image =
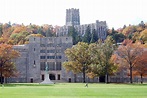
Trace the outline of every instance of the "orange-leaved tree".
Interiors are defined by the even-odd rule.
[[[143,49],[141,43],[132,43],[132,40],[127,39],[125,40],[124,41],[121,46],[119,46],[116,52],[117,53],[119,58],[121,59],[118,59],[126,63],[125,66],[129,68],[130,74],[130,83],[133,83],[132,76],[132,72],[135,65],[138,61],[137,58],[142,55]]]
[[[0,44],[0,74],[1,80],[0,78],[1,82],[2,85],[3,81],[3,77],[10,77],[15,75],[16,74],[16,70],[15,65],[13,61],[13,60],[19,56],[19,52],[13,49],[14,48],[10,45],[4,44]]]
[[[147,76],[147,51],[144,51],[142,55],[136,59],[139,61],[136,63],[133,71],[134,75],[139,75],[141,78],[141,83],[143,83],[143,76]]]

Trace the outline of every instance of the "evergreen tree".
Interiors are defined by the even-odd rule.
[[[38,30],[38,34],[40,34],[44,36],[46,36],[46,35],[43,31],[43,27],[40,27]]]
[[[88,26],[85,33],[83,38],[83,42],[90,43],[91,39],[91,35],[90,26]]]
[[[73,45],[77,44],[78,42],[78,34],[74,27],[75,26],[73,26],[69,27],[69,29],[68,36],[72,36],[73,40]]]
[[[95,29],[93,29],[91,39],[90,43],[94,43],[95,42],[98,40],[98,34],[97,34]]]
[[[46,37],[52,37],[53,35],[51,30],[50,29],[49,27],[48,30],[46,32]]]

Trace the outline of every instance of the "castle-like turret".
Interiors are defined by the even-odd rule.
[[[80,25],[80,18],[79,13],[79,9],[76,9],[72,8],[70,9],[66,9],[66,25],[69,26],[76,25]]]

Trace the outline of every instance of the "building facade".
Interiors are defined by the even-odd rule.
[[[62,62],[66,61],[67,59],[64,54],[64,51],[68,48],[72,47],[72,38],[70,37],[34,37],[30,37],[29,40],[29,44],[23,45],[15,45],[13,48],[18,51],[20,52],[21,56],[13,61],[16,63],[16,67],[18,71],[19,74],[18,77],[12,78],[8,78],[7,81],[10,82],[40,82],[44,80],[45,76],[44,77],[45,73],[46,64],[47,64],[49,77],[52,80],[68,80],[66,76],[63,77],[62,75],[66,74],[65,68],[64,70],[62,67]]]
[[[66,25],[69,26],[76,25],[80,25],[80,18],[79,9],[75,9],[73,8],[71,9],[66,9]]]
[[[67,36],[68,34],[69,28],[70,26],[74,26],[74,27],[78,33],[79,35],[83,36],[85,33],[88,26],[89,26],[91,30],[91,34],[94,29],[98,35],[98,39],[100,39],[105,40],[107,36],[107,26],[106,21],[102,21],[96,20],[96,21],[95,23],[85,24],[80,25],[80,16],[79,9],[75,9],[71,8],[73,9],[67,9],[66,12],[66,25],[63,26],[58,29],[57,30],[56,32],[57,36]]]

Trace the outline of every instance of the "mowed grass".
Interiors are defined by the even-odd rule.
[[[87,89],[84,83],[59,83],[51,85],[32,84],[8,84],[3,87],[0,84],[0,98],[147,98],[147,84],[142,84],[144,85],[138,84],[101,84],[97,83],[93,84],[89,84]]]

